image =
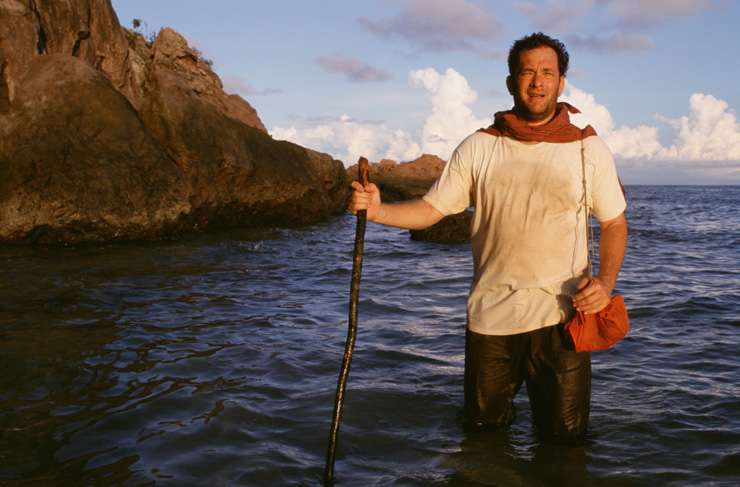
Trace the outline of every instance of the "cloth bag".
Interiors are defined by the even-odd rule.
[[[586,314],[579,311],[564,325],[572,340],[576,352],[588,352],[608,349],[626,336],[629,329],[629,317],[622,296],[613,295],[607,307],[595,314]]]
[[[608,349],[626,336],[629,329],[629,319],[622,295],[613,295],[607,307],[594,314],[588,314],[578,311],[564,326],[570,337],[577,352],[588,352]],[[591,232],[590,221],[591,216],[588,205],[585,165],[585,151],[582,139],[581,141],[582,176],[583,184],[583,200],[585,215],[588,264],[588,278],[592,277],[593,236]]]

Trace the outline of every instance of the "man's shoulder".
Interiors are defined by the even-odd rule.
[[[596,134],[587,136],[583,139],[583,143],[586,150],[590,149],[596,151],[603,152],[607,152],[611,155],[611,151],[606,143],[603,138]]]
[[[501,135],[489,133],[483,130],[485,129],[479,129],[474,132],[463,139],[463,143],[469,140],[469,143],[488,144],[493,143],[502,137]]]
[[[480,154],[482,150],[485,150],[495,145],[500,138],[499,136],[494,136],[486,133],[479,130],[465,137],[458,145],[455,150],[456,153],[461,156],[470,156],[476,154]]]

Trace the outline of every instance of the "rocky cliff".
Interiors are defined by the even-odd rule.
[[[0,242],[85,242],[168,237],[218,226],[288,225],[309,223],[343,210],[347,194],[347,183],[343,165],[329,156],[271,138],[253,108],[239,96],[226,94],[217,75],[186,40],[172,29],[163,29],[152,42],[120,26],[109,0],[0,0]]]

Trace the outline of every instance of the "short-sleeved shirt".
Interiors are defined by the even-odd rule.
[[[581,141],[562,143],[541,142],[530,144],[507,137],[477,132],[468,137],[457,147],[442,173],[423,199],[446,216],[474,207],[471,229],[471,240],[474,263],[474,274],[468,301],[468,328],[477,333],[492,335],[508,335],[526,332],[562,322],[573,313],[571,301],[577,282],[585,273],[588,263],[581,155]],[[591,213],[600,221],[608,221],[621,215],[626,207],[611,151],[597,135],[584,138],[587,199]]]

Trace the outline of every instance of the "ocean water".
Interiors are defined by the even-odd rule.
[[[0,248],[0,485],[235,485],[262,486],[320,485],[336,384],[347,328],[347,307],[355,220],[347,215],[322,224],[295,230],[240,230],[177,242],[52,248]],[[472,269],[469,246],[412,242],[405,231],[368,224],[357,338],[340,432],[335,474],[338,486],[740,485],[740,187],[628,186],[630,245],[617,290],[625,297],[633,321],[630,335],[611,351],[594,353],[592,408],[589,434],[585,445],[569,448],[541,444],[533,434],[525,390],[517,398],[518,417],[510,429],[493,433],[464,434],[461,424],[465,305]]]

